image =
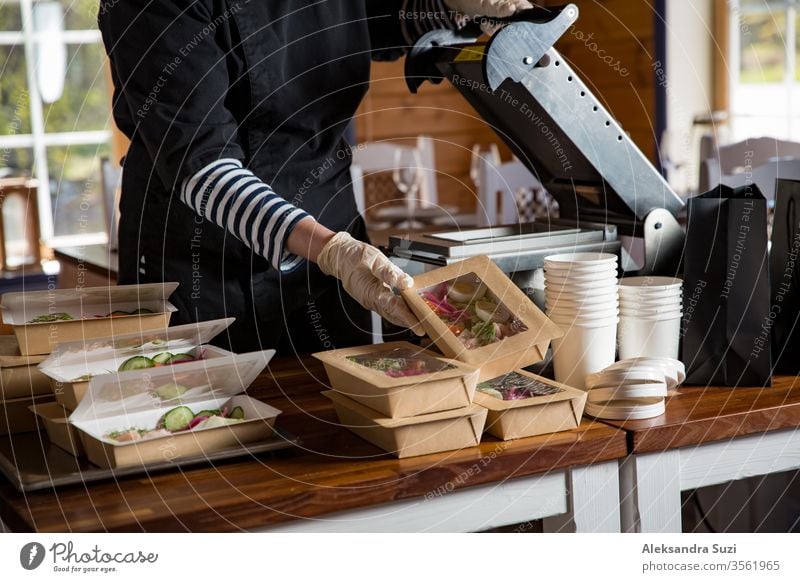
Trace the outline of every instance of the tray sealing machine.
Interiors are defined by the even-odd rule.
[[[578,6],[571,4],[557,8],[537,8],[517,14],[485,43],[476,42],[481,30],[475,23],[459,31],[435,30],[422,37],[406,58],[406,81],[414,94],[425,81],[438,83],[447,78],[560,205],[560,218],[513,225],[445,231],[390,237],[388,249],[393,261],[412,275],[477,255],[488,255],[529,294],[542,287],[543,257],[564,252],[599,251],[620,254],[622,271],[631,274],[677,274],[685,236],[676,218],[684,203],[553,46],[578,18]],[[621,242],[622,235],[643,243],[644,264],[636,266]]]

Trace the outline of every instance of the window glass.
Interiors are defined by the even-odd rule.
[[[739,74],[741,83],[759,83],[782,82],[784,78],[785,65],[786,21],[786,12],[778,10],[769,10],[754,12],[743,12],[741,16],[740,31],[741,47],[740,60],[741,64]]]
[[[47,133],[60,132],[102,130],[108,128],[110,112],[110,94],[105,71],[105,51],[101,44],[68,45],[66,80],[62,97],[54,103],[44,105],[45,129]]]
[[[0,178],[15,177],[29,177],[33,175],[33,155],[31,149],[23,148],[0,147]]]
[[[104,205],[100,175],[100,158],[109,155],[109,146],[104,144],[60,147],[49,147],[47,153],[55,231],[55,235],[75,235],[105,232]]]
[[[100,0],[59,0],[64,12],[65,29],[70,30],[89,30],[97,28],[97,17]]]
[[[31,132],[29,94],[27,89],[24,48],[18,45],[12,46],[0,46],[0,97],[0,137],[11,135],[27,134]]]
[[[20,9],[18,2],[12,2],[5,0],[0,0],[0,31],[19,31],[22,27]]]

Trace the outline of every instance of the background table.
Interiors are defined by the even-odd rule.
[[[263,375],[248,393],[273,404],[285,412],[278,424],[304,439],[305,449],[282,452],[276,458],[250,459],[187,470],[24,495],[18,494],[6,481],[0,481],[0,519],[16,531],[206,531],[473,531],[551,517],[544,522],[548,531],[619,531],[619,498],[618,461],[627,453],[623,431],[598,423],[585,422],[576,430],[504,443],[488,439],[480,447],[398,461],[339,426],[329,400],[319,395],[325,375],[316,360],[288,360],[273,361],[271,372]]]
[[[681,532],[681,492],[724,482],[800,468],[800,378],[776,376],[773,388],[705,388],[681,387],[678,394],[668,400],[666,413],[655,419],[608,423],[626,431],[631,455],[620,464],[622,531],[663,532]]]
[[[116,251],[111,251],[106,243],[101,245],[95,245],[64,247],[54,249],[54,256],[60,263],[59,287],[64,289],[86,287],[115,285],[117,281],[118,265],[118,255]]]

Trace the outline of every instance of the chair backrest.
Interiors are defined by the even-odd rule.
[[[777,178],[786,179],[800,180],[800,158],[792,158],[788,159],[774,159],[753,168],[746,172],[742,171],[731,175],[721,175],[717,183],[732,187],[746,186],[748,183],[757,185],[759,189],[768,201],[774,200]]]
[[[101,182],[102,188],[104,209],[109,245],[112,250],[116,250],[118,246],[119,200],[119,195],[121,183],[122,169],[118,167],[107,157],[100,158],[101,174]]]
[[[478,175],[479,206],[477,210],[476,222],[480,226],[491,226],[501,224],[513,224],[520,221],[520,215],[517,203],[517,193],[521,190],[537,191],[543,189],[541,184],[535,176],[516,158],[510,161],[498,165],[493,155],[481,156]],[[498,192],[500,196],[500,212],[497,211]]]
[[[700,192],[706,191],[720,183],[731,185],[726,181],[737,175],[758,167],[765,166],[776,160],[787,160],[800,158],[800,143],[780,140],[773,138],[759,137],[720,147],[710,158],[701,161],[700,182],[699,186]],[[774,191],[774,183],[772,189]]]
[[[415,203],[421,207],[430,207],[438,204],[437,174],[433,139],[426,136],[419,136],[415,146],[400,145],[389,142],[371,142],[357,145],[353,147],[353,158],[351,168],[351,175],[357,203],[363,215],[365,203],[365,192],[363,182],[365,176],[377,173],[394,171],[398,154],[404,166],[418,165],[420,176],[420,187],[418,197]]]

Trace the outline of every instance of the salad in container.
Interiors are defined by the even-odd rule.
[[[232,355],[229,351],[207,344],[231,325],[235,319],[230,318],[168,328],[156,331],[138,332],[119,336],[60,344],[47,359],[39,364],[39,368],[49,379],[57,401],[68,410],[75,410],[86,392],[92,378],[107,374],[190,364]]]
[[[30,291],[3,294],[1,304],[4,324],[12,326],[22,355],[38,355],[49,354],[58,344],[135,332],[163,329],[167,327],[172,313],[177,310],[167,299],[177,288],[179,283],[156,283],[152,284]]]
[[[478,384],[474,402],[488,410],[486,431],[499,439],[508,440],[547,434],[576,428],[580,424],[587,398],[586,392],[522,370],[517,370]]]
[[[435,353],[406,342],[391,342],[383,344],[363,346],[317,353],[313,356],[323,362],[333,390],[370,408],[389,418],[405,417],[465,407],[471,404],[478,378],[478,372],[473,366],[443,357]]]
[[[69,418],[69,422],[77,429],[85,452],[91,462],[102,467],[111,468],[162,462],[206,454],[243,444],[273,438],[275,421],[280,411],[271,406],[247,396],[244,392],[264,369],[275,352],[271,351],[225,356],[203,362],[202,366],[176,366],[124,372],[92,378],[87,394]]]
[[[416,276],[414,287],[402,291],[402,295],[438,348],[448,357],[479,367],[481,382],[544,360],[551,340],[561,337],[564,333],[487,257],[475,257]]]

